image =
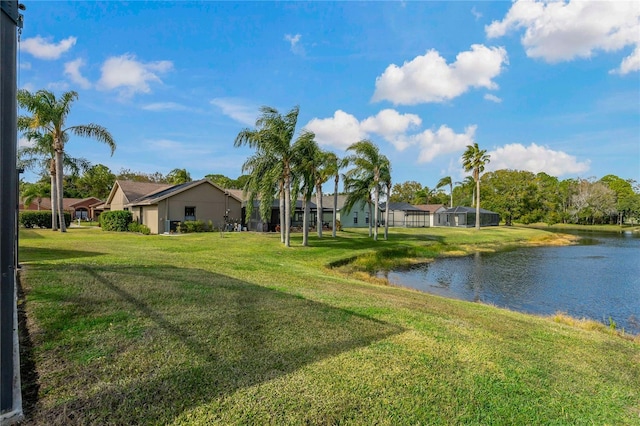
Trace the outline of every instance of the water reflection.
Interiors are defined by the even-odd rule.
[[[636,234],[599,234],[589,233],[578,246],[558,247],[526,248],[488,254],[477,253],[468,257],[442,259],[406,270],[388,272],[387,277],[389,282],[448,297],[487,303],[529,313],[549,315],[559,312],[565,312],[572,316],[589,318],[609,324],[609,317],[627,331],[640,334],[640,236]]]

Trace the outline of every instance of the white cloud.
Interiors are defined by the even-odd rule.
[[[407,132],[407,129],[419,127],[423,121],[416,114],[401,114],[392,109],[386,109],[381,111],[375,116],[369,117],[361,122],[361,129],[367,133],[375,133],[381,135],[388,141],[394,143],[398,149],[402,150],[407,146],[398,139],[399,136]]]
[[[610,72],[617,73],[623,75],[635,71],[640,71],[640,44],[634,50],[628,57],[624,58],[619,68]]]
[[[143,110],[154,111],[184,111],[189,109],[184,105],[173,102],[160,102],[158,103],[154,103],[148,104],[142,107]]]
[[[471,8],[471,12],[473,16],[474,16],[476,20],[480,19],[483,15],[482,13],[478,12],[475,6]]]
[[[477,125],[471,125],[466,127],[464,133],[456,133],[449,127],[442,124],[436,132],[430,129],[418,134],[409,136],[406,142],[410,145],[417,145],[419,149],[418,160],[419,163],[427,163],[432,161],[438,156],[464,150],[466,146],[474,143],[474,138]]]
[[[322,119],[314,118],[305,126],[306,129],[315,133],[316,139],[320,145],[330,146],[344,150],[350,145],[366,137],[366,134],[361,127],[360,123],[356,117],[341,110],[337,110],[331,118]]]
[[[25,70],[30,70],[32,68],[32,64],[29,62],[20,62],[19,67],[20,69]]]
[[[71,81],[79,85],[81,88],[86,89],[90,88],[92,85],[90,81],[83,76],[80,71],[80,67],[85,65],[84,59],[79,58],[73,61],[65,63],[64,70],[64,75],[68,76]]]
[[[467,127],[464,134],[456,134],[449,126],[443,125],[436,131],[428,130],[415,134],[408,134],[411,130],[420,126],[422,121],[416,114],[401,114],[391,109],[386,109],[361,121],[354,116],[338,109],[332,117],[324,119],[314,118],[304,127],[316,134],[316,139],[320,145],[329,146],[344,150],[351,144],[374,135],[379,135],[392,144],[399,152],[413,146],[418,148],[418,162],[423,163],[432,161],[436,156],[462,150],[468,145],[472,143],[476,128],[475,125]]]
[[[259,113],[258,110],[259,108],[252,104],[250,104],[243,100],[238,98],[214,98],[210,103],[222,109],[222,113],[243,124],[250,126],[254,126]]]
[[[489,101],[497,103],[501,103],[502,101],[502,99],[492,94],[485,94],[484,97],[485,100],[489,100]]]
[[[586,172],[590,166],[590,160],[580,162],[573,156],[561,151],[556,151],[533,143],[527,147],[521,144],[515,143],[506,145],[493,151],[487,152],[491,157],[490,162],[487,166],[488,170],[510,169],[525,170],[534,173],[544,172],[553,176],[560,176],[570,174],[578,174]]]
[[[400,67],[394,64],[388,66],[384,73],[376,79],[376,88],[372,101],[388,100],[395,104],[412,105],[429,102],[442,102],[459,96],[472,87],[481,87],[489,89],[498,89],[497,84],[491,80],[501,73],[503,65],[508,63],[506,50],[501,47],[488,47],[478,44],[473,44],[470,51],[461,52],[457,55],[454,63],[448,65],[443,57],[435,50],[429,50],[425,55],[416,57],[412,61],[406,62]]]
[[[513,4],[503,21],[495,21],[484,28],[489,38],[501,37],[513,29],[525,28],[525,33],[521,40],[528,56],[534,58],[540,58],[551,63],[571,60],[577,57],[590,58],[596,50],[611,52],[620,50],[628,46],[635,46],[636,50],[629,57],[625,58],[618,72],[622,74],[640,69],[640,55],[637,51],[640,41],[640,8],[635,1],[587,1],[575,0],[555,2],[520,0]]]
[[[284,36],[284,40],[289,42],[290,44],[291,51],[295,54],[300,55],[304,55],[305,53],[304,47],[300,44],[301,36],[300,34],[293,35],[287,34]]]
[[[46,39],[38,35],[36,37],[24,39],[21,43],[21,49],[39,59],[52,60],[58,59],[61,55],[73,47],[77,41],[76,37],[69,37],[57,43],[50,42],[50,39]]]
[[[158,75],[170,71],[173,67],[172,61],[160,61],[145,63],[136,60],[135,56],[130,54],[125,54],[121,56],[108,58],[103,64],[101,69],[102,75],[98,83],[98,89],[107,90],[119,89],[121,96],[129,97],[136,93],[151,93],[149,82],[162,82]]]

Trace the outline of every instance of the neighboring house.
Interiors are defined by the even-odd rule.
[[[253,210],[250,218],[246,218],[246,225],[249,231],[266,232],[275,232],[280,224],[280,198],[273,200],[270,216],[266,222],[260,216],[260,201],[255,199]],[[303,200],[297,200],[292,208],[295,209],[291,219],[291,226],[293,230],[302,229],[304,217]],[[312,228],[316,226],[317,210],[317,206],[314,202],[309,202],[310,211],[309,220],[309,227]],[[243,216],[246,212],[246,208],[243,206]],[[246,207],[246,200],[242,205]]]
[[[70,213],[73,219],[89,217],[89,213],[88,205],[101,200],[93,197],[84,199],[74,198],[63,198],[63,211]],[[23,203],[19,203],[19,210],[49,210],[50,212],[52,206],[50,198],[44,198],[34,199],[31,204],[25,207]]]
[[[72,215],[72,219],[93,220],[97,217],[96,216],[92,207],[97,204],[101,204],[103,202],[101,200],[95,197],[89,197],[70,204],[70,207],[74,209],[74,211]]]
[[[98,220],[101,213],[110,209],[106,207],[106,204],[103,200],[89,206],[91,214],[92,220]]]
[[[123,180],[116,180],[108,197],[104,206],[111,210],[129,210],[125,206],[138,199],[174,186],[170,184],[159,183],[139,182]]]
[[[436,226],[467,227],[474,227],[476,220],[476,209],[472,207],[462,207],[458,206],[436,213]],[[484,209],[480,209],[480,226],[498,226],[500,221],[500,217],[498,213],[492,212]]]
[[[111,211],[118,210],[128,210],[132,213],[134,220],[149,227],[153,234],[175,231],[179,223],[184,221],[197,220],[206,223],[210,222],[217,227],[223,226],[230,218],[242,218],[241,199],[206,179],[177,185],[163,184],[152,184],[117,180],[105,204]]]
[[[337,220],[340,221],[342,228],[369,228],[369,206],[363,202],[357,202],[350,211],[345,211],[344,206],[348,195],[338,195],[337,212]],[[334,195],[324,195],[322,199],[323,207],[323,223],[331,225],[333,216]],[[379,219],[380,223],[383,223],[383,214],[379,212]],[[375,213],[372,208],[371,215],[374,217]]]
[[[420,209],[429,213],[429,226],[433,227],[434,226],[440,226],[436,223],[437,221],[437,213],[444,211],[447,207],[442,204],[419,204],[414,206]]]
[[[405,202],[388,202],[389,212],[389,227],[430,227],[430,216],[429,212]],[[384,220],[387,203],[381,204],[382,216]],[[382,219],[380,223],[385,223]]]

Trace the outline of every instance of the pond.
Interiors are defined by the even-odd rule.
[[[640,235],[628,233],[580,233],[580,244],[574,246],[523,248],[493,253],[478,253],[467,257],[445,258],[404,270],[391,271],[384,274],[391,283],[447,297],[486,303],[531,314],[548,315],[563,312],[577,318],[595,319],[609,326],[613,320],[617,327],[633,334],[640,334]]]

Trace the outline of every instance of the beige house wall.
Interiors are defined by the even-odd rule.
[[[168,231],[167,226],[168,221],[185,221],[185,207],[195,207],[195,219],[202,222],[207,223],[211,221],[214,226],[221,226],[224,222],[224,218],[227,209],[229,209],[228,218],[240,220],[242,215],[241,204],[238,200],[227,195],[222,191],[206,182],[197,186],[163,200],[158,203],[156,209],[156,214],[157,232],[151,231],[155,233],[162,233]],[[153,206],[144,206],[145,210]]]
[[[126,199],[124,195],[124,193],[120,187],[118,186],[112,200],[111,201],[110,206],[110,210],[114,211],[119,210],[124,210],[124,206],[126,203]]]
[[[151,233],[158,234],[161,228],[164,233],[164,229],[160,227],[158,215],[158,205],[151,205],[149,206],[144,206],[142,212],[141,217],[142,219],[141,223],[149,227]]]

